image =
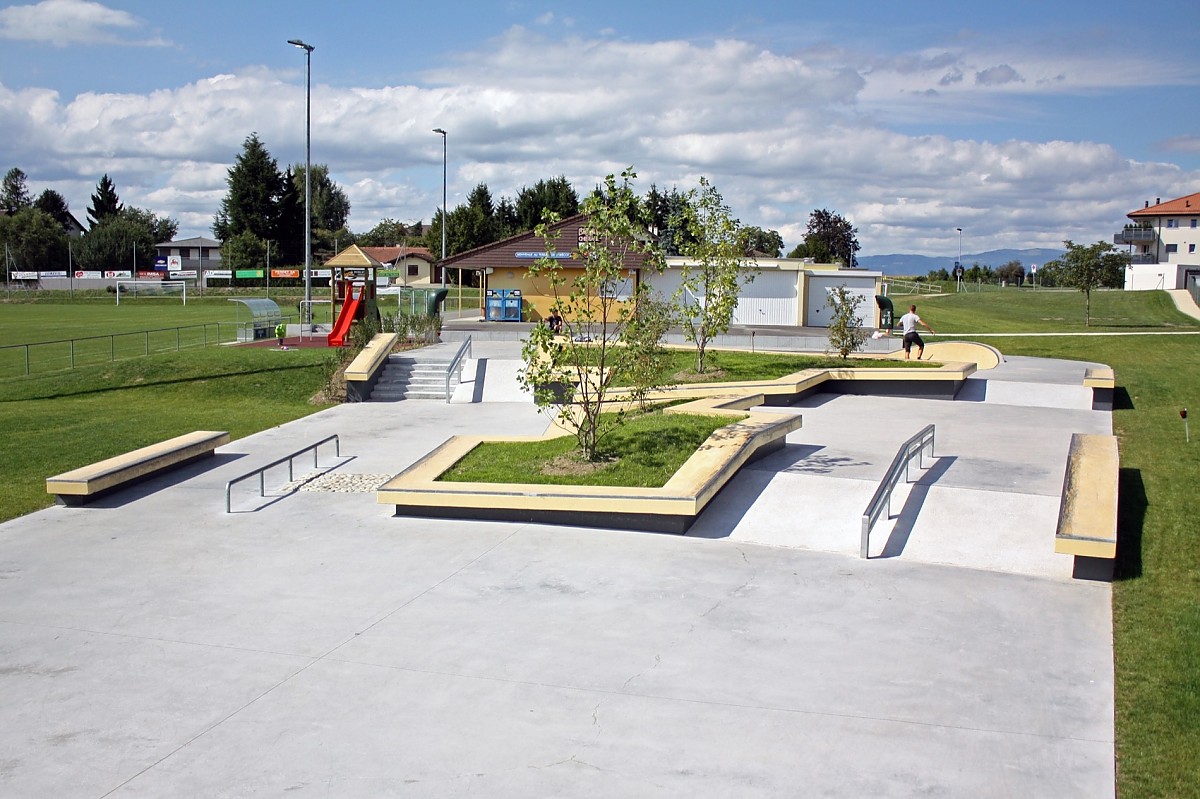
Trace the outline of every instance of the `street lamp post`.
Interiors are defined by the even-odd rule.
[[[446,208],[447,198],[447,132],[441,128],[436,128],[431,131],[441,135],[443,139],[443,189],[441,237],[441,259],[444,263],[446,256],[446,240],[447,212]],[[440,265],[441,277],[441,284],[444,289],[446,283],[446,274],[445,265]]]
[[[961,291],[963,286],[961,269],[963,269],[961,261],[962,257],[962,236],[963,228],[956,228],[958,235],[958,257],[955,268],[956,284],[956,291]]]
[[[311,258],[311,54],[314,47],[299,39],[292,39],[287,42],[306,51],[306,147],[305,170],[305,289],[305,305],[307,318],[300,321],[312,324]]]

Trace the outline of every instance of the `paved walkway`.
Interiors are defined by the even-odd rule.
[[[396,473],[455,432],[539,432],[546,423],[512,383],[514,353],[499,344],[479,350],[470,372],[485,385],[465,385],[455,401],[344,405],[224,446],[216,459],[85,508],[56,507],[0,525],[0,793],[6,797],[331,796],[957,796],[1113,796],[1113,683],[1109,586],[1072,580],[1047,564],[1046,517],[1071,430],[1106,430],[1106,416],[1085,408],[1073,374],[1083,366],[1016,359],[978,380],[955,402],[816,396],[802,404],[805,426],[785,448],[736,479],[687,537],[533,525],[396,518],[369,493],[309,491],[260,498],[250,483],[235,489],[232,514],[224,514],[225,481],[335,431],[342,436],[341,481]],[[838,526],[862,513],[858,497],[908,435],[927,419],[938,423],[937,462],[902,502],[904,510],[876,533],[888,556],[866,561],[848,555]],[[989,563],[981,551],[1031,550]]]

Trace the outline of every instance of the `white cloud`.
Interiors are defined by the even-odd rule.
[[[711,178],[742,221],[778,229],[790,247],[801,239],[809,211],[826,207],[847,215],[858,227],[865,252],[951,252],[957,226],[970,231],[972,249],[1056,244],[1066,237],[1085,242],[1107,237],[1144,196],[1178,196],[1195,190],[1200,177],[1169,164],[1134,163],[1107,144],[1088,142],[977,141],[900,134],[886,126],[888,104],[958,103],[976,93],[1048,91],[1035,82],[1044,75],[1075,75],[1080,63],[1036,63],[999,54],[932,52],[858,69],[842,53],[780,54],[740,40],[636,42],[569,37],[552,40],[516,27],[482,49],[424,77],[426,84],[357,88],[313,87],[313,160],[328,163],[352,202],[352,228],[365,231],[383,217],[428,220],[441,199],[441,138],[429,131],[440,126],[448,131],[451,206],[479,182],[487,182],[496,200],[542,178],[565,174],[583,194],[609,173],[633,164],[641,175],[639,187],[692,187],[700,174]],[[9,156],[38,187],[39,174],[67,171],[62,181],[93,186],[102,173],[111,174],[124,201],[178,217],[184,233],[206,231],[225,188],[225,173],[249,133],[256,131],[282,167],[303,160],[305,93],[295,76],[256,67],[146,94],[85,94],[66,99],[51,91],[0,89],[0,140],[19,143]],[[945,76],[973,74],[1004,63],[1028,80],[983,88]],[[76,210],[86,207],[87,195],[67,196]],[[941,96],[931,99],[916,95],[932,88]]]
[[[158,38],[130,38],[143,24],[128,12],[112,9],[91,0],[43,0],[35,5],[12,6],[0,10],[0,38],[47,43],[60,47],[76,44],[124,44],[146,46],[163,46],[167,43]]]

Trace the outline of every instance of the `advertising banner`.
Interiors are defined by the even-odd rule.
[[[271,278],[299,278],[301,274],[300,270],[296,269],[271,269]]]
[[[98,271],[89,271],[79,270],[74,273],[75,279],[102,279],[102,273]]]
[[[205,270],[205,277],[216,279],[228,279],[232,277],[232,273],[231,270],[219,270],[211,269],[209,270]]]
[[[42,271],[40,274],[42,278],[68,278],[68,271]]]
[[[18,280],[38,280],[38,272],[34,271],[11,271],[10,274],[11,279]]]
[[[167,256],[167,267],[168,271],[179,271],[182,267],[182,257],[177,255]]]
[[[328,278],[332,277],[332,269],[313,269],[312,272],[312,276],[318,278]]]
[[[162,280],[165,276],[160,272],[139,271],[137,275],[138,279],[155,280]]]
[[[196,270],[178,270],[169,272],[170,279],[196,278],[197,274]]]
[[[250,269],[248,270],[236,270],[235,275],[238,278],[264,278],[264,270],[260,269]]]
[[[128,279],[132,277],[132,273],[131,270],[106,270],[103,274],[104,278]]]

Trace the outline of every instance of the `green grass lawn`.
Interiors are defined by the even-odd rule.
[[[1200,505],[1196,500],[1200,477],[1200,423],[1190,444],[1185,443],[1180,408],[1200,409],[1200,338],[1167,336],[1161,337],[1047,338],[987,339],[1005,354],[1098,361],[1113,366],[1119,387],[1113,421],[1121,456],[1118,575],[1113,587],[1118,783],[1120,797],[1200,797],[1200,605]]]
[[[484,443],[474,449],[439,478],[446,481],[653,487],[661,487],[715,430],[738,420],[732,417],[683,414],[667,415],[658,410],[632,417],[605,438],[600,451],[620,457],[591,472],[566,474],[549,474],[542,471],[545,463],[568,455],[576,446],[576,438],[569,436],[534,442],[506,442]]]
[[[48,506],[53,499],[45,493],[44,478],[193,430],[228,430],[235,439],[318,411],[308,400],[324,385],[329,350],[317,349],[279,351],[272,349],[221,347],[157,355],[50,375],[0,380],[0,428],[3,432],[4,480],[0,482],[0,521]]]
[[[909,304],[916,303],[920,317],[941,334],[1023,332],[1089,332],[1151,330],[1184,330],[1200,328],[1200,321],[1180,313],[1166,292],[1129,292],[1106,290],[1092,293],[1091,327],[1085,326],[1085,296],[1080,291],[1008,288],[994,291],[954,293],[937,296],[898,295],[892,298],[898,315],[906,312]]]

